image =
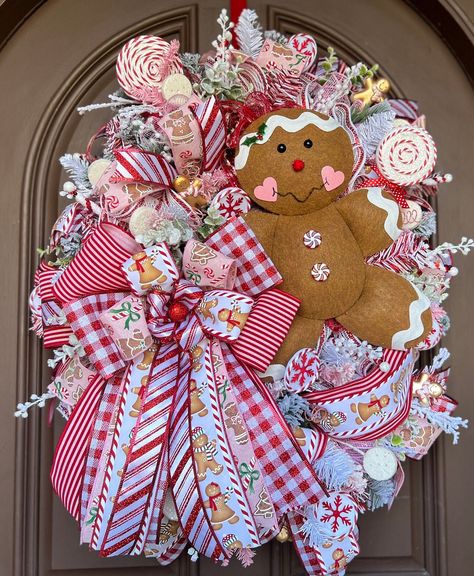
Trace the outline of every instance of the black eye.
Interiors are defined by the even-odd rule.
[[[313,145],[313,143],[311,139],[308,139],[304,141],[304,146],[307,148],[311,148]]]
[[[286,150],[286,145],[284,144],[279,144],[277,147],[277,151],[280,153],[284,153]]]

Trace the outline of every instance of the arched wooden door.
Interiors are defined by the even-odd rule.
[[[58,191],[62,176],[56,159],[61,152],[84,150],[88,137],[109,113],[102,111],[81,118],[74,112],[77,105],[101,100],[114,89],[114,61],[121,44],[133,35],[149,33],[178,38],[186,51],[206,50],[217,31],[215,20],[224,2],[205,0],[194,4],[175,0],[63,0],[33,1],[4,0],[0,5],[0,31],[5,41],[0,47],[1,186],[0,233],[2,248],[2,295],[0,307],[3,330],[3,352],[0,359],[3,395],[0,407],[1,443],[0,491],[3,505],[0,526],[0,576],[48,576],[160,574],[222,574],[222,569],[205,560],[193,565],[186,557],[168,568],[159,568],[155,562],[138,558],[103,560],[79,546],[77,528],[52,495],[48,478],[55,429],[46,428],[46,415],[35,414],[26,422],[15,422],[11,415],[16,402],[47,386],[46,357],[27,329],[27,295],[31,285],[36,247],[43,245],[58,211]],[[418,98],[440,149],[440,167],[455,173],[455,182],[439,198],[439,238],[443,241],[474,233],[472,221],[474,198],[472,191],[473,94],[468,75],[472,68],[472,26],[465,12],[474,12],[471,1],[335,0],[278,0],[268,3],[259,0],[248,4],[259,11],[264,26],[287,32],[306,30],[314,34],[322,48],[331,45],[349,61],[379,62],[398,95]],[[361,519],[361,557],[352,564],[350,573],[403,575],[460,576],[468,573],[474,560],[470,535],[473,531],[474,504],[471,494],[474,467],[471,449],[474,432],[466,432],[456,449],[443,439],[423,462],[407,466],[405,487],[390,512],[378,511]],[[444,341],[454,354],[451,392],[459,399],[464,417],[474,412],[474,395],[471,391],[472,358],[469,339],[474,319],[469,288],[474,276],[474,260],[465,260],[448,306],[455,328]],[[289,576],[303,573],[289,545],[273,544],[263,548],[247,575]],[[241,572],[237,564],[226,571],[230,575]]]

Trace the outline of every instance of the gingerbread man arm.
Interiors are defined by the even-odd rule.
[[[335,205],[346,222],[359,245],[364,258],[385,249],[398,238],[402,231],[401,226],[401,212],[397,203],[390,194],[378,188],[371,188],[358,190],[339,200]]]

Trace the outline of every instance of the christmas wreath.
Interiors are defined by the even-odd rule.
[[[66,423],[55,450],[50,479],[55,491],[80,528],[80,539],[103,556],[143,554],[167,565],[186,549],[194,561],[200,553],[225,566],[233,555],[248,567],[256,549],[273,538],[291,541],[309,574],[344,574],[348,563],[358,554],[358,514],[392,504],[404,480],[402,461],[422,458],[442,431],[452,434],[455,444],[466,421],[452,415],[457,403],[446,395],[448,351],[439,347],[428,366],[418,363],[420,351],[435,348],[450,326],[442,304],[456,271],[451,254],[470,251],[473,240],[433,247],[429,240],[437,225],[431,200],[450,175],[435,172],[437,149],[415,101],[390,98],[390,83],[362,62],[350,67],[331,50],[319,58],[316,40],[306,33],[287,37],[273,31],[263,33],[254,10],[244,10],[234,28],[224,10],[217,21],[222,29],[208,54],[179,53],[179,43],[152,36],[133,37],[120,51],[116,66],[119,89],[108,102],[79,109],[80,113],[109,106],[115,114],[92,138],[85,153],[66,154],[59,160],[70,177],[59,194],[71,200],[53,226],[48,247],[42,251],[30,300],[33,329],[53,355],[49,362],[54,375],[46,393],[18,406],[16,416],[27,417],[29,407],[53,401]]]

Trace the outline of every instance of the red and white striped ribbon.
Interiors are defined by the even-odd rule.
[[[246,364],[255,368],[260,371],[265,371],[279,349],[300,305],[300,301],[291,295],[276,289],[265,291],[256,298],[252,311],[246,323],[238,340],[231,348],[238,359]]]
[[[342,412],[347,416],[346,420],[332,429],[329,435],[335,438],[349,438],[361,440],[372,440],[380,438],[390,433],[404,420],[408,417],[411,404],[411,378],[414,361],[413,353],[409,351],[386,350],[381,361],[389,366],[389,371],[383,371],[378,367],[374,369],[365,377],[328,390],[305,393],[304,396],[313,406],[324,409],[329,413]],[[358,405],[379,404],[379,409],[364,420],[357,416]]]
[[[140,247],[130,235],[114,224],[104,223],[97,227],[68,266],[62,273],[53,286],[54,297],[63,303],[86,295],[129,290],[129,285],[122,271],[122,264],[133,254],[140,251]]]
[[[81,498],[81,491],[85,469],[87,452],[90,441],[90,436],[95,416],[105,383],[105,382],[98,374],[88,385],[75,407],[63,431],[56,447],[50,475],[53,487],[67,510],[75,519],[79,521]]]
[[[176,345],[172,343],[161,347],[157,353],[145,389],[142,407],[134,428],[125,465],[121,475],[121,480],[110,517],[108,521],[108,526],[101,549],[101,556],[128,555],[136,555],[142,552],[151,512],[153,486],[158,467],[167,464],[162,462],[163,444],[166,440],[167,427],[176,389],[175,385],[178,372],[179,351]]]
[[[172,187],[173,181],[177,174],[175,169],[161,155],[145,152],[139,149],[130,148],[114,149],[114,154],[117,163],[115,172],[111,178],[111,182],[120,182],[125,181],[155,184],[168,188]]]
[[[203,150],[202,171],[210,171],[217,167],[225,147],[226,130],[223,116],[216,101],[215,97],[211,97],[198,106],[194,112],[202,130]]]

